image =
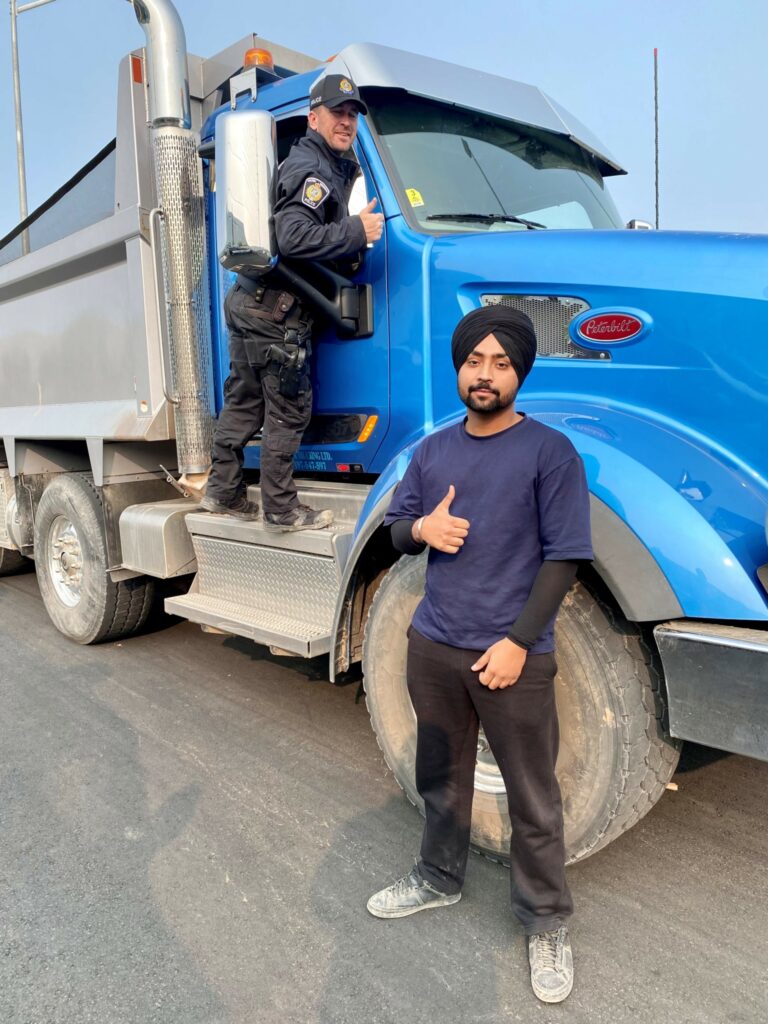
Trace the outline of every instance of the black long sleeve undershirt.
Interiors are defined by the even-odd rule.
[[[550,621],[556,614],[564,598],[574,581],[579,563],[575,561],[546,560],[542,564],[534,580],[530,594],[523,608],[507,634],[508,638],[521,647],[527,650],[531,649]]]
[[[575,578],[579,562],[563,560],[548,560],[543,562],[536,576],[526,603],[507,634],[509,640],[529,651],[556,613]],[[416,555],[425,550],[426,544],[416,542],[412,535],[413,520],[396,520],[391,526],[391,539],[394,547],[403,554]]]
[[[413,537],[412,532],[413,524],[418,520],[405,519],[397,520],[391,525],[391,537],[392,543],[396,550],[404,554],[415,555],[424,551],[427,546],[425,543],[419,543]]]

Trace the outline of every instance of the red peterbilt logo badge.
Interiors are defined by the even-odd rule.
[[[641,320],[632,315],[616,313],[617,314],[599,314],[587,319],[579,325],[577,332],[581,337],[589,341],[612,342],[626,341],[634,337],[642,331],[644,326]]]

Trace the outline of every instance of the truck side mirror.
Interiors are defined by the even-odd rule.
[[[626,223],[626,228],[632,230],[653,230],[653,225],[646,221],[637,219],[632,219]]]
[[[274,268],[277,262],[277,251],[273,222],[277,164],[276,126],[274,118],[268,111],[253,109],[223,112],[216,121],[215,157],[216,165],[216,222],[218,259],[226,269],[250,276],[260,275]]]

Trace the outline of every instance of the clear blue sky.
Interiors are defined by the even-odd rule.
[[[649,0],[631,4],[625,0],[480,0],[470,3],[403,0],[357,3],[346,0],[224,0],[175,0],[186,28],[189,51],[208,57],[251,31],[323,59],[353,41],[371,41],[408,49],[538,85],[588,125],[630,172],[627,178],[613,179],[612,191],[623,216],[654,220],[652,52],[659,47],[661,100],[661,226],[673,229],[768,232],[768,208],[764,195],[768,148],[764,109],[768,96],[768,62],[765,57],[768,23],[766,0]],[[57,0],[19,16],[22,94],[30,210],[41,202],[114,136],[117,62],[123,54],[142,45],[144,36],[126,0]],[[5,3],[0,20],[0,237],[18,222],[9,14]]]

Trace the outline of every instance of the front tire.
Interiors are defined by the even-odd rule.
[[[135,631],[143,624],[150,610],[154,591],[154,581],[141,577],[115,583],[109,575],[101,499],[90,477],[80,474],[57,476],[43,491],[35,517],[35,565],[42,598],[50,618],[60,632],[79,643],[88,644],[118,639]]]
[[[561,741],[557,772],[563,798],[567,862],[574,863],[601,849],[643,817],[661,797],[678,761],[680,747],[664,733],[661,722],[663,708],[658,674],[636,628],[612,612],[578,582],[564,600],[557,624],[557,656],[559,668],[556,685]],[[363,667],[367,702],[377,740],[393,773],[411,801],[422,807],[415,785],[416,722],[406,685],[406,630],[423,593],[426,558],[403,557],[389,572],[377,591],[368,616],[363,651]],[[481,732],[476,770],[471,842],[484,853],[501,860],[508,857],[510,830],[503,780]]]

